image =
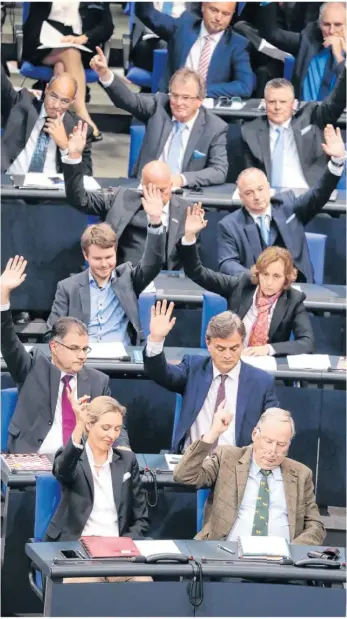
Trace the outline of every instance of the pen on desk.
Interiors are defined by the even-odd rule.
[[[218,548],[219,548],[230,554],[235,555],[235,552],[226,547],[222,545],[218,544]]]

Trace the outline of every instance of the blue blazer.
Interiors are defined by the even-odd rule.
[[[296,197],[293,191],[287,191],[277,195],[271,199],[272,217],[283,241],[282,245],[289,250],[292,255],[295,266],[305,277],[308,283],[314,282],[314,275],[309,255],[304,226],[317,215],[328,201],[331,194],[336,187],[340,177],[331,173],[327,167],[315,187]],[[232,275],[240,275],[254,265],[262,250],[258,226],[244,207],[220,220],[218,227],[218,264],[220,272]],[[271,229],[270,244],[276,244],[276,233]]]
[[[167,364],[164,352],[156,356],[148,357],[144,349],[144,370],[152,380],[171,391],[182,394],[182,406],[179,421],[172,442],[173,449],[176,454],[182,452],[187,433],[196,419],[205,401],[213,379],[213,370],[212,361],[209,356],[195,355],[185,355],[179,365]],[[241,447],[250,444],[252,431],[261,415],[266,409],[279,406],[275,390],[274,380],[272,376],[241,361],[241,368],[239,378],[235,424],[235,433],[236,445]]]
[[[248,40],[235,32],[229,27],[225,31],[214,51],[209,67],[206,84],[207,96],[215,98],[222,96],[233,97],[231,96],[250,97],[253,89],[253,76],[247,49]],[[162,39],[168,42],[168,58],[166,68],[160,84],[160,90],[167,92],[170,78],[178,69],[185,66],[190,51],[199,36],[202,21],[201,17],[188,11],[184,11],[178,19],[156,10],[151,2],[136,2],[136,15],[143,23]]]

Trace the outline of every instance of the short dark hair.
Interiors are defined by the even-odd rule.
[[[231,336],[236,332],[238,332],[243,342],[246,336],[246,332],[244,324],[238,315],[230,311],[225,311],[215,316],[209,321],[206,332],[206,339],[208,342],[213,338],[218,338],[225,339]]]
[[[50,341],[58,337],[58,338],[63,339],[70,330],[75,329],[78,333],[80,335],[88,334],[88,330],[86,325],[78,319],[71,316],[67,316],[58,318],[52,328],[49,338]]]
[[[267,91],[271,88],[276,89],[285,88],[289,88],[292,92],[294,99],[295,97],[295,93],[293,85],[291,82],[284,78],[273,78],[266,83],[264,91],[264,97],[266,97],[266,95]]]
[[[82,235],[81,240],[81,245],[82,251],[86,254],[88,254],[88,251],[91,245],[96,245],[104,249],[108,249],[114,247],[117,251],[117,236],[115,232],[111,226],[105,222],[101,222],[103,223],[89,225],[85,230]]]

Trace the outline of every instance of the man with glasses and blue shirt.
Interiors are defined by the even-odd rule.
[[[142,170],[147,163],[156,160],[164,161],[170,168],[173,187],[190,187],[223,184],[226,179],[228,168],[226,145],[227,124],[202,105],[205,97],[205,86],[200,74],[189,68],[182,68],[173,75],[170,81],[168,94],[156,93],[154,97],[135,93],[117,76],[108,67],[106,59],[101,49],[96,47],[98,54],[91,60],[90,67],[98,73],[99,79],[113,103],[118,107],[127,111],[146,125],[146,131],[140,153],[132,171],[132,177],[141,178]]]
[[[75,99],[77,88],[77,83],[75,78],[66,73],[54,76],[46,87],[44,100],[40,101],[25,88],[16,92],[2,67],[1,80],[1,96],[3,124],[5,128],[2,140],[2,170],[12,175],[20,176],[29,173],[43,173],[49,176],[62,172],[62,157],[67,154],[68,137],[81,118],[70,109]],[[91,144],[93,132],[92,127],[88,126],[86,144],[82,155],[83,175],[93,175],[91,152]]]
[[[55,454],[58,448],[66,444],[75,426],[75,416],[67,393],[71,391],[75,399],[86,401],[102,395],[111,395],[108,376],[93,368],[84,366],[90,350],[87,327],[79,320],[70,316],[58,319],[52,330],[49,343],[51,360],[37,347],[28,352],[15,333],[10,307],[10,292],[23,283],[26,277],[25,271],[27,262],[21,255],[9,260],[0,280],[1,322],[1,351],[8,370],[18,387],[18,399],[15,411],[10,423],[7,450],[11,453],[26,453]],[[118,447],[129,448],[129,439],[124,425],[117,443]]]

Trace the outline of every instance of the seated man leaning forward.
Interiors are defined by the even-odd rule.
[[[47,529],[46,541],[66,541],[77,540],[82,536],[130,537],[134,539],[143,538],[149,527],[147,503],[144,491],[141,487],[141,481],[136,456],[131,452],[112,448],[121,432],[125,408],[112,398],[107,396],[100,396],[88,403],[89,397],[83,397],[75,400],[70,393],[68,397],[75,416],[75,426],[71,436],[64,448],[59,449],[54,460],[53,473],[62,486],[62,499]],[[131,580],[151,580],[151,578],[133,577],[94,577],[86,579],[90,582],[119,582]],[[66,582],[84,582],[85,578],[67,578]]]
[[[295,432],[294,422],[289,412],[276,408],[269,409],[262,414],[252,433],[252,444],[242,448],[227,446],[217,447],[211,457],[207,458],[211,448],[229,428],[233,419],[232,409],[220,408],[214,416],[212,426],[201,439],[194,442],[174,470],[174,479],[179,483],[194,485],[198,488],[212,488],[205,510],[203,528],[197,535],[197,539],[236,541],[239,536],[259,535],[280,536],[286,538],[289,543],[312,545],[321,545],[325,537],[325,532],[315,500],[311,470],[301,463],[286,457]]]
[[[162,304],[158,302],[152,309],[150,332],[143,355],[145,372],[155,382],[171,391],[182,395],[182,406],[179,420],[172,441],[173,450],[177,453],[181,452],[210,429],[216,411],[226,400],[231,410],[235,411],[233,422],[220,440],[224,444],[243,446],[250,442],[252,430],[264,410],[278,405],[273,378],[267,373],[240,360],[245,338],[245,328],[239,317],[231,312],[224,312],[213,317],[208,324],[206,332],[206,344],[210,356],[184,354],[182,362],[176,365],[167,363],[163,350],[165,338],[174,326],[176,318],[171,318],[174,304],[170,303],[168,309],[166,299]]]

